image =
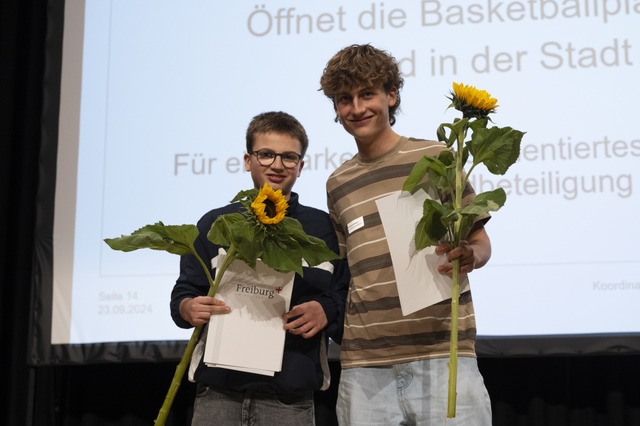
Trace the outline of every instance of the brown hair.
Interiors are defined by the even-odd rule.
[[[248,154],[253,151],[254,138],[257,133],[277,133],[286,134],[298,140],[301,144],[301,156],[304,157],[309,143],[308,137],[304,128],[300,122],[294,117],[284,112],[265,112],[255,116],[250,123],[247,129],[246,136],[246,147]]]
[[[395,115],[400,105],[400,91],[404,83],[400,73],[398,64],[395,58],[388,53],[374,47],[369,44],[361,45],[355,44],[344,48],[334,55],[327,64],[320,80],[321,89],[326,96],[331,99],[335,106],[335,98],[340,94],[361,86],[375,87],[382,85],[387,94],[395,87],[397,91],[397,101],[389,110],[389,120],[391,125],[395,124]]]

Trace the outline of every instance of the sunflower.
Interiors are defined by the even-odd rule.
[[[493,113],[498,106],[497,99],[492,97],[487,91],[477,89],[476,87],[454,82],[450,99],[454,108],[462,112],[464,118],[476,118],[480,119],[488,116],[488,114]]]
[[[251,204],[251,208],[259,221],[264,224],[271,225],[279,223],[284,219],[288,204],[280,189],[276,191],[266,183],[265,183]]]

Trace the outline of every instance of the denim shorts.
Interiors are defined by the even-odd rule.
[[[343,426],[387,426],[391,425],[416,426],[464,425],[475,426],[491,426],[492,419],[490,399],[475,358],[460,358],[458,360],[456,414],[455,418],[447,418],[448,388],[448,358],[423,360],[383,367],[350,368],[341,370],[337,408],[339,424]]]
[[[278,425],[287,426],[314,425],[313,392],[280,393],[258,392],[239,392],[212,388],[198,384],[191,426],[217,425],[268,426]]]

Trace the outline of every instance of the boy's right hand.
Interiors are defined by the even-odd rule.
[[[186,298],[181,301],[179,309],[182,318],[194,326],[199,326],[207,323],[210,319],[211,315],[218,314],[224,314],[228,313],[232,310],[222,301],[213,297],[205,296],[198,296],[194,298]]]

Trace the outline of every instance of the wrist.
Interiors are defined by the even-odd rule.
[[[193,300],[193,298],[185,298],[180,302],[179,307],[179,312],[183,320],[190,322],[190,317],[189,313],[190,305]]]

